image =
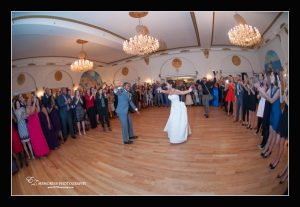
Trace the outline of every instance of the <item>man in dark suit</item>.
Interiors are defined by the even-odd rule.
[[[76,138],[75,136],[73,127],[72,123],[72,119],[71,104],[70,106],[71,101],[71,97],[67,95],[67,89],[65,88],[63,88],[60,96],[58,96],[57,100],[59,108],[59,112],[63,129],[63,133],[64,141],[66,141],[67,137],[67,125],[68,125],[71,136],[71,137],[75,139]]]
[[[47,87],[45,90],[44,96],[43,94],[42,99],[43,100],[41,100],[43,105],[47,108],[49,105],[50,107],[51,102],[50,104],[51,92]]]
[[[102,127],[103,131],[106,131],[104,123],[105,121],[107,125],[109,131],[112,131],[110,125],[109,115],[108,108],[108,99],[107,99],[105,91],[102,89],[100,89],[99,92],[96,93],[96,98],[95,102],[96,106],[96,110],[99,115],[100,122]]]

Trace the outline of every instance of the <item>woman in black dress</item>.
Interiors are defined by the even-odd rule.
[[[254,79],[255,78],[251,77],[249,83],[248,101],[249,118],[250,116],[248,127],[247,125],[247,129],[253,130],[251,129],[254,128],[255,117],[256,105],[256,101],[257,91],[255,87],[254,86]]]
[[[38,115],[40,122],[42,130],[46,139],[48,145],[50,149],[57,149],[59,145],[59,141],[56,135],[55,131],[53,127],[46,108],[42,103],[40,106],[41,110],[38,114]]]
[[[59,138],[61,144],[65,143],[64,142],[64,139],[62,133],[62,127],[59,114],[58,107],[59,106],[55,105],[55,99],[51,94],[50,98],[50,104],[48,104],[47,109],[49,115],[50,121],[51,119],[52,127],[53,127],[57,137]],[[51,89],[50,92],[52,94],[52,93]]]

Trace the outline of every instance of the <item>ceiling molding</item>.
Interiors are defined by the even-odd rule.
[[[190,12],[191,17],[195,32],[197,40],[198,46],[201,47],[200,39],[199,32],[196,19],[195,17],[195,13],[194,12]]]
[[[181,49],[180,53],[190,52],[190,50],[186,49],[182,50]]]
[[[279,13],[274,19],[271,23],[263,33],[262,36],[264,36],[264,34],[268,32],[268,31],[273,25],[276,21],[283,13],[284,12],[279,12]]]
[[[124,40],[128,40],[127,39],[115,33],[101,27],[80,21],[72,19],[61,17],[56,16],[42,15],[31,15],[29,16],[23,16],[12,18],[13,23],[18,20],[24,19],[37,18],[44,18],[53,20],[53,19],[65,21],[74,23],[79,24],[86,26],[106,32],[112,35],[122,39]]]
[[[164,50],[160,50],[150,55],[151,56],[156,55],[162,52],[170,52],[172,50],[182,49],[193,48],[201,48],[198,46],[183,46],[185,47],[180,47],[172,48]],[[132,56],[127,58],[126,58],[119,60],[117,60],[112,62],[106,63],[108,64],[112,64],[123,61],[127,62],[125,61],[132,58],[136,58],[140,56]]]
[[[64,56],[35,56],[33,57],[26,57],[22,58],[12,59],[12,61],[24,60],[27,59],[42,58],[53,58],[51,57],[56,58],[67,58],[78,59],[78,57]],[[104,63],[106,62],[90,59],[89,60],[91,61],[101,63],[108,64],[110,63]]]
[[[211,45],[209,46],[213,46],[213,40],[214,28],[215,14],[215,12],[213,12],[212,24],[212,28],[211,39]]]
[[[56,63],[51,63],[53,62],[49,63],[46,63],[46,65],[56,65]]]

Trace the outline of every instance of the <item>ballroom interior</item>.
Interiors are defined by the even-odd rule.
[[[47,89],[51,89],[53,94],[58,94],[62,87],[69,88],[72,98],[76,90],[96,89],[106,86],[110,88],[119,87],[126,82],[135,87],[164,83],[171,80],[178,84],[187,84],[187,88],[205,77],[211,82],[215,76],[217,81],[224,77],[227,82],[228,77],[246,73],[248,77],[259,78],[259,74],[271,71],[280,74],[281,90],[287,90],[287,85],[289,54],[289,11],[283,11],[44,11],[11,11],[11,93],[12,101],[21,94],[26,100],[35,96],[41,100]],[[164,130],[170,111],[170,104],[158,106],[141,101],[138,114],[129,111],[137,137],[131,145],[125,145],[122,141],[122,126],[114,110],[110,118],[111,131],[103,131],[97,115],[97,127],[87,129],[86,134],[79,135],[74,124],[76,139],[69,136],[64,142],[54,149],[49,149],[47,155],[28,159],[23,149],[26,165],[22,166],[12,146],[12,165],[16,165],[17,170],[12,169],[11,183],[12,189],[11,195],[164,195],[238,195],[287,195],[289,187],[288,177],[283,181],[279,178],[285,168],[288,175],[289,150],[287,137],[281,146],[282,137],[278,137],[270,153],[266,156],[261,156],[261,150],[258,146],[262,140],[261,130],[257,128],[258,122],[257,113],[259,97],[253,115],[254,124],[246,128],[240,121],[234,122],[236,111],[235,101],[228,108],[220,102],[220,91],[216,90],[213,101],[209,105],[209,118],[203,116],[204,107],[195,103],[187,104],[187,114],[192,133],[183,144],[171,145]],[[280,151],[280,158],[275,167],[274,163]],[[282,101],[281,110],[285,106]]]

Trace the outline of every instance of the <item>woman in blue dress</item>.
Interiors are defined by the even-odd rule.
[[[277,166],[284,151],[284,147],[286,142],[288,138],[288,95],[287,78],[286,81],[286,88],[284,92],[280,97],[281,104],[282,103],[284,103],[284,109],[281,117],[279,126],[280,130],[280,133],[278,134],[278,138],[280,141],[279,145],[279,149],[275,158],[270,164],[269,166],[272,170],[273,169]]]
[[[260,95],[267,99],[272,105],[270,116],[270,129],[269,138],[267,143],[261,154],[262,158],[267,158],[271,153],[275,143],[275,141],[277,145],[279,143],[278,134],[280,133],[280,129],[279,125],[281,116],[280,97],[280,87],[279,78],[278,74],[273,72],[270,77],[271,83],[270,92],[269,94],[265,93],[263,89],[259,86],[259,83],[255,83],[257,88],[260,93]]]

